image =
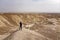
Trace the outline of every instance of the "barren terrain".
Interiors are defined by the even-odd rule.
[[[0,40],[60,40],[60,14],[0,14]],[[19,30],[19,24],[20,20],[23,24],[23,30]]]

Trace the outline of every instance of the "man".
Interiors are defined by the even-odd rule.
[[[22,30],[22,22],[18,23],[20,24],[19,30]]]

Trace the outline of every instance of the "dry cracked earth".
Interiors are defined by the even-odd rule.
[[[60,14],[16,14],[18,13],[15,14],[11,13],[13,14],[0,14],[0,40],[60,40]],[[23,24],[23,26],[22,30],[19,30],[19,24],[20,20]]]

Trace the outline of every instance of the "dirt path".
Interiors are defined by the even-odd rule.
[[[53,40],[45,36],[40,34],[40,33],[35,32],[35,31],[23,28],[23,30],[20,30],[15,32],[11,34],[6,35],[8,34],[0,36],[0,40]]]
[[[22,32],[21,30],[20,30],[14,33],[7,39],[4,40],[52,40],[52,39],[46,37],[34,31],[27,29],[23,28]],[[10,38],[11,38],[12,39],[10,39]]]

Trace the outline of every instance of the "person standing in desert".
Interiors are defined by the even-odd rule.
[[[22,30],[22,22],[18,23],[20,24],[19,29],[20,30]]]

